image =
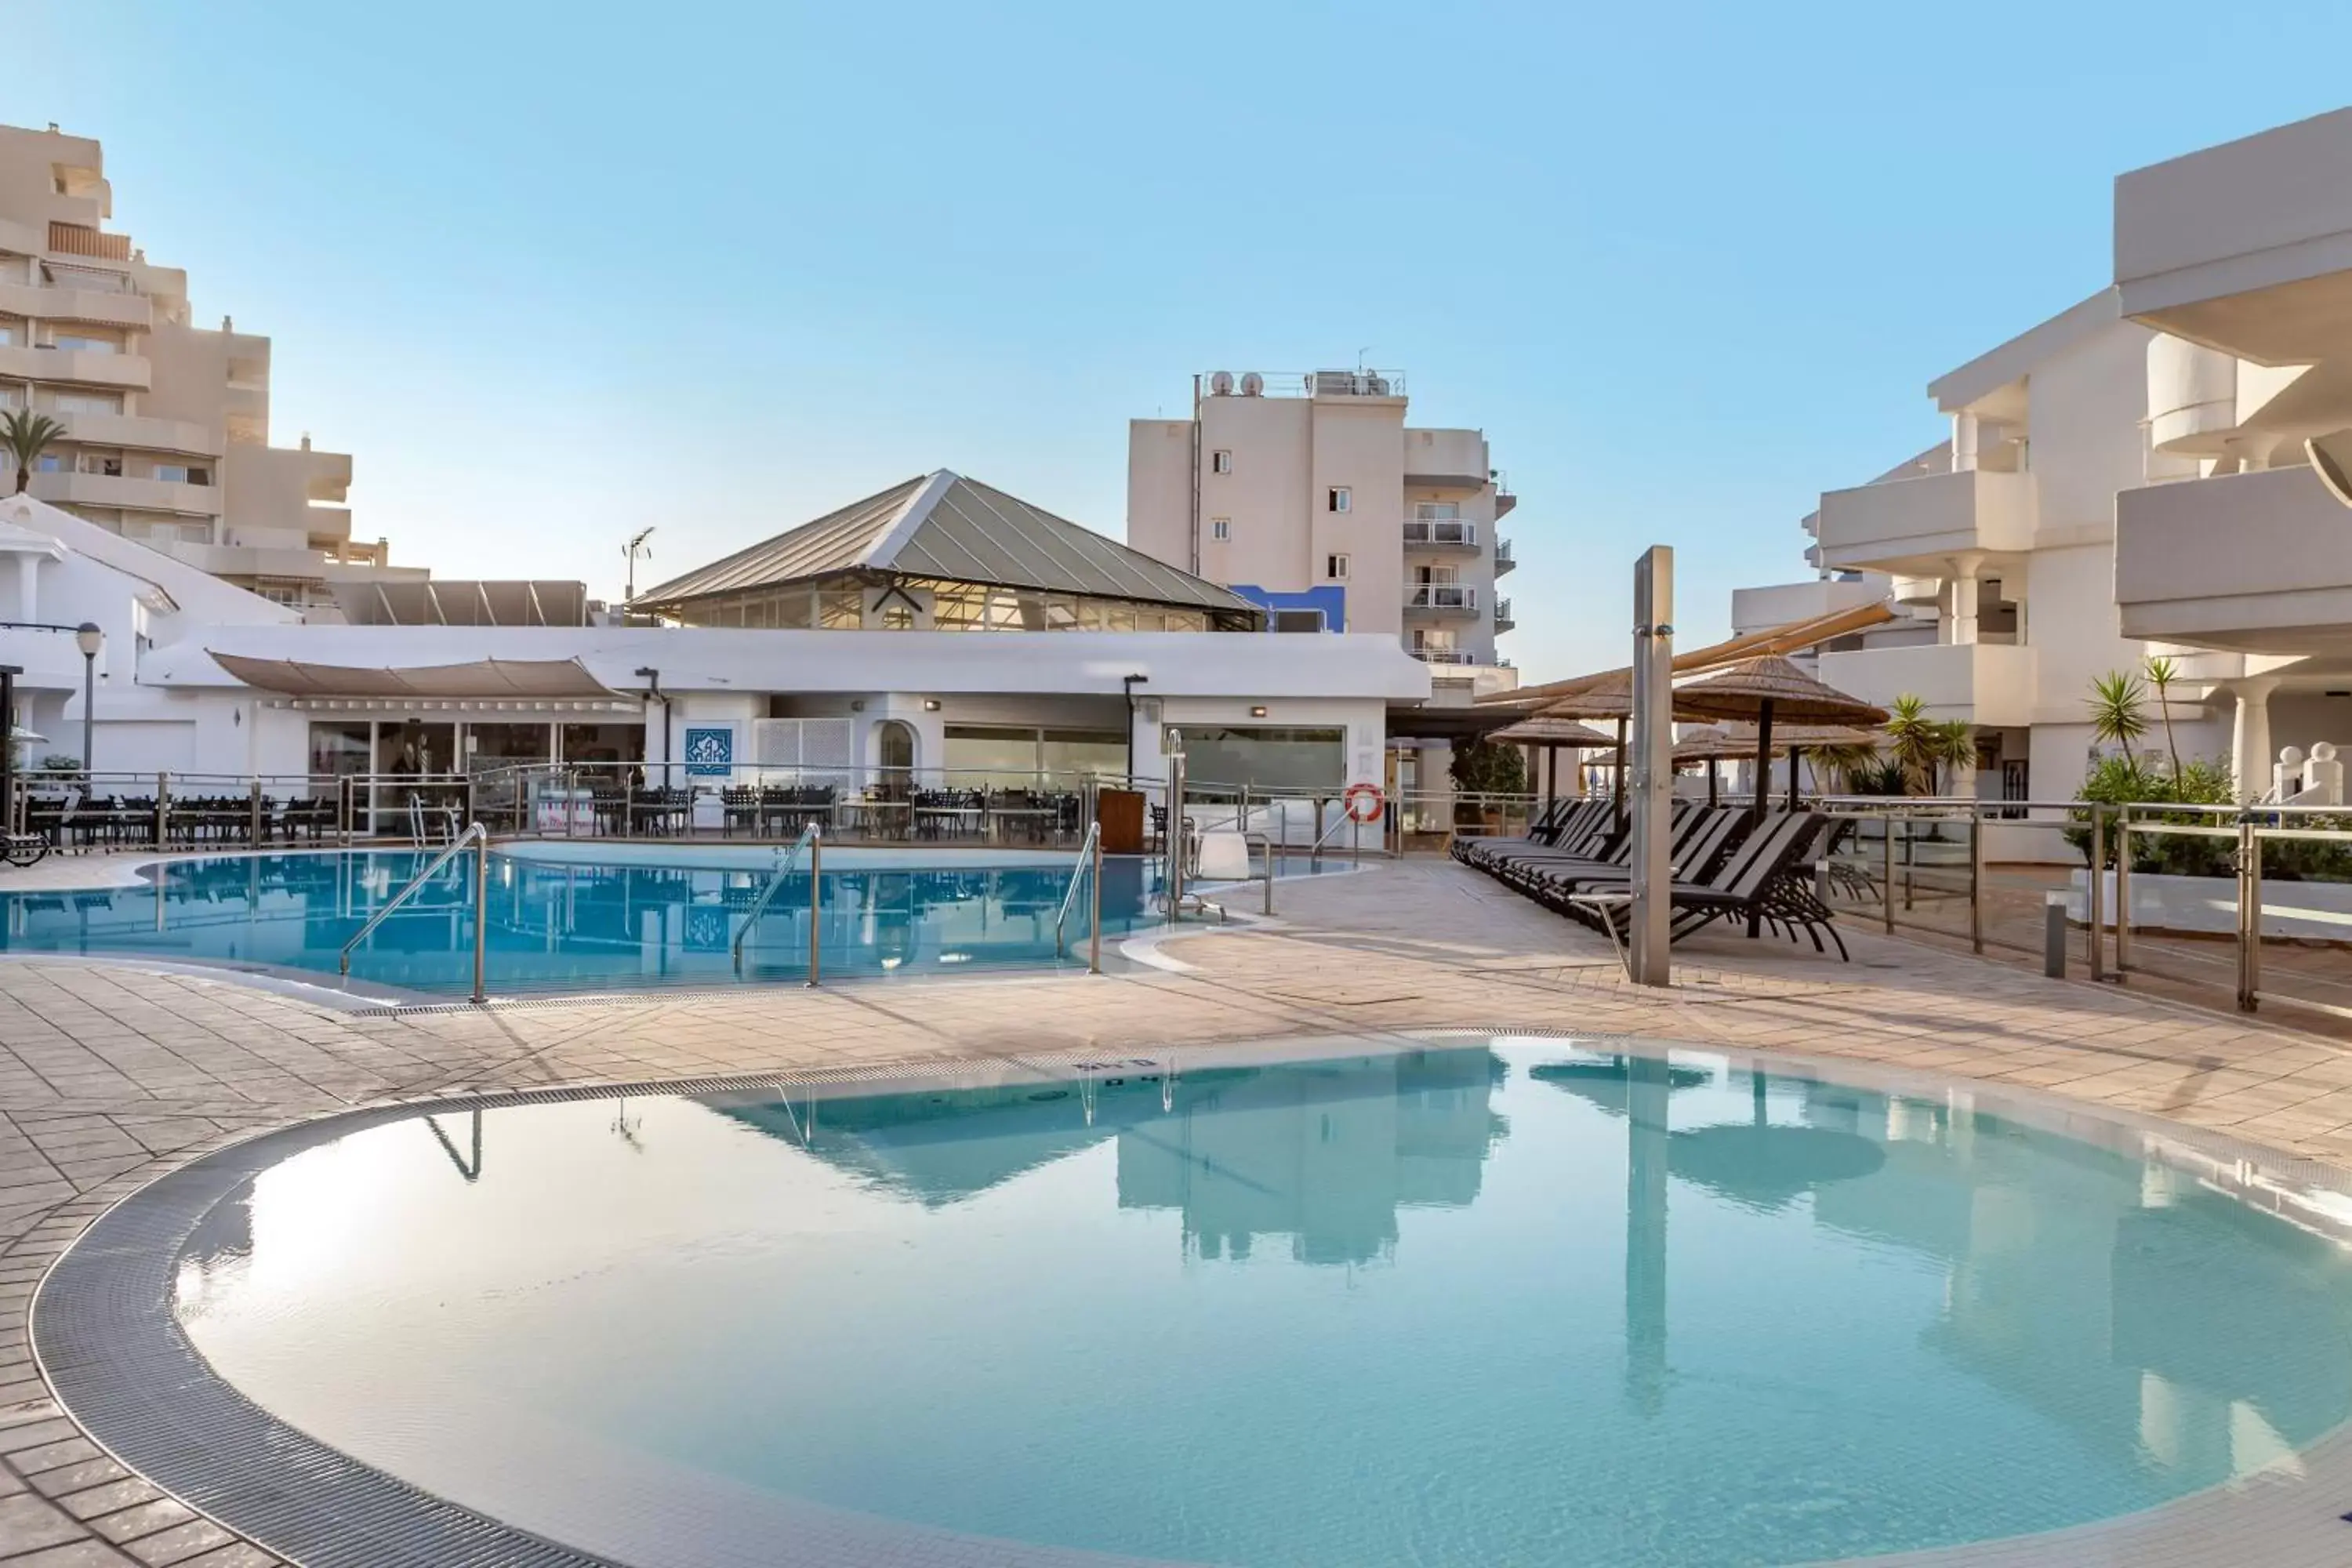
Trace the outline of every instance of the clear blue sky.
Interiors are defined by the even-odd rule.
[[[1126,419],[1184,407],[1194,370],[1352,365],[1360,348],[1410,374],[1415,423],[1482,426],[1520,494],[1512,656],[1537,678],[1622,658],[1630,560],[1652,541],[1680,546],[1684,639],[1722,631],[1733,585],[1804,576],[1797,523],[1820,489],[1859,481],[1939,437],[1924,383],[2107,282],[2111,179],[2119,171],[2341,105],[2352,5],[2280,0],[2250,32],[2206,0],[1995,9],[1901,4],[1412,6],[1383,3],[993,5],[439,4],[288,5],[274,0],[13,0],[4,119],[100,137],[117,191],[116,226],[192,277],[196,311],[275,336],[274,436],[354,452],[357,531],[447,576],[575,576],[616,594],[625,534],[656,522],[658,578],[929,468],[954,467],[1114,534],[1123,528]]]

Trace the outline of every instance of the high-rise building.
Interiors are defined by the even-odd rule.
[[[225,315],[217,330],[194,325],[185,272],[151,263],[129,236],[107,231],[112,201],[98,141],[46,131],[0,126],[0,409],[30,408],[57,419],[66,433],[40,458],[28,484],[32,496],[320,620],[338,620],[333,584],[425,577],[424,570],[389,567],[386,542],[355,542],[346,498],[352,461],[347,454],[269,445],[270,339],[236,330]]]
[[[1275,630],[1388,632],[1433,668],[1441,688],[1503,689],[1517,679],[1497,652],[1496,637],[1512,629],[1510,600],[1497,595],[1496,582],[1514,566],[1510,543],[1496,529],[1517,501],[1494,467],[1480,430],[1408,427],[1404,379],[1393,372],[1359,370],[1270,376],[1218,372],[1197,378],[1193,417],[1130,421],[1128,536],[1129,545],[1266,606]]]

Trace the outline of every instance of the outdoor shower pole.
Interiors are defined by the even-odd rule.
[[[1645,551],[1635,566],[1631,753],[1621,752],[1621,766],[1630,760],[1633,801],[1627,957],[1628,977],[1638,985],[1664,987],[1671,983],[1671,861],[1673,550],[1659,544]]]
[[[1093,847],[1092,853],[1090,890],[1090,907],[1089,973],[1099,975],[1101,968],[1102,849],[1100,834],[1098,829],[1091,835]]]
[[[820,984],[821,942],[821,879],[822,831],[812,823],[809,845],[810,859],[811,915],[806,986],[813,988]]]

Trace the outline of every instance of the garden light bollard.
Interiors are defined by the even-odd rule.
[[[2252,815],[2245,813],[2239,821],[2238,879],[2238,1009],[2250,1013],[2258,1010],[2260,987],[2261,839]]]
[[[2045,977],[2062,980],[2066,977],[2067,950],[2069,945],[2068,895],[2061,890],[2051,890],[2045,894],[2043,959]]]

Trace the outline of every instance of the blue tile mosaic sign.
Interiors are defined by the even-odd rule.
[[[685,732],[683,752],[688,776],[726,776],[731,772],[734,732],[731,728],[720,727],[702,728],[689,727]]]

